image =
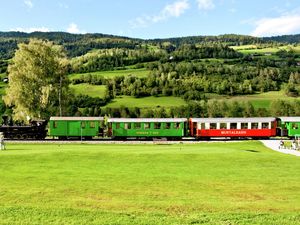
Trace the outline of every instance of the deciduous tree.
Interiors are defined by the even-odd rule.
[[[23,43],[18,45],[18,49],[15,54],[8,68],[9,76],[9,83],[4,100],[7,105],[12,106],[15,119],[21,120],[25,121],[28,116],[31,118],[47,118],[52,114],[62,114],[62,107],[66,99],[68,88],[68,81],[66,76],[68,63],[65,53],[62,47],[53,44],[52,42],[35,39],[31,39],[28,44]]]

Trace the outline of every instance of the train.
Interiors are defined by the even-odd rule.
[[[126,140],[129,139],[156,139],[179,140],[186,138],[198,140],[216,138],[246,139],[250,138],[255,139],[264,139],[274,137],[284,137],[293,138],[300,137],[300,117],[262,117],[240,118],[117,118],[95,117],[50,117],[49,121],[41,120],[34,120],[27,126],[3,124],[0,129],[6,139],[40,139],[51,138],[64,140],[69,139],[77,139],[86,140],[106,138]]]

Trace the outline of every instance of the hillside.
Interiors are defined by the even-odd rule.
[[[300,44],[286,44],[297,39],[298,35],[267,38],[260,38],[232,34],[216,36],[200,36],[176,38],[146,40],[102,34],[72,34],[60,32],[35,32],[30,34],[17,32],[0,32],[0,73],[3,79],[7,74],[7,68],[19,42],[28,42],[30,38],[46,39],[64,47],[69,58],[68,77],[70,81],[70,87],[74,95],[69,103],[69,107],[65,111],[65,115],[103,115],[107,114],[118,117],[143,117],[231,116],[252,116],[299,115],[300,77]],[[2,113],[10,113],[11,110],[2,104],[0,109]],[[6,84],[2,83],[0,93],[4,94]],[[289,110],[281,110],[282,101]],[[274,98],[268,96],[281,96]]]

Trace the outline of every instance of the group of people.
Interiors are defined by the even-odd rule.
[[[293,140],[291,144],[290,149],[295,150],[299,149],[298,148],[298,146],[295,140]],[[279,149],[285,149],[286,148],[285,144],[283,140],[280,140]]]

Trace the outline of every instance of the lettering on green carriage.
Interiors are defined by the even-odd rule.
[[[160,133],[158,132],[154,132],[148,131],[150,132],[146,131],[140,131],[136,132],[136,135],[157,135]]]

